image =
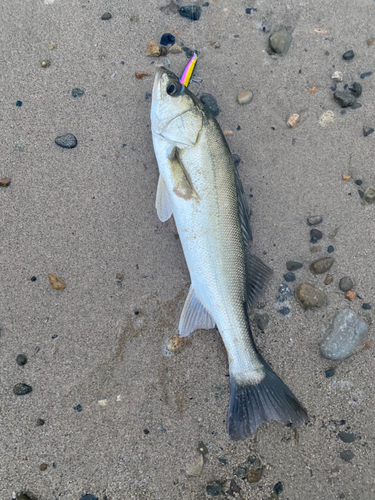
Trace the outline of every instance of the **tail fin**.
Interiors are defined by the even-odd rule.
[[[305,410],[290,390],[272,370],[261,357],[264,364],[265,376],[259,383],[255,384],[241,385],[236,382],[235,378],[231,376],[230,383],[230,396],[228,416],[228,432],[230,439],[237,440],[244,439],[255,432],[262,423],[273,420],[293,423],[298,424],[308,420],[308,416]]]

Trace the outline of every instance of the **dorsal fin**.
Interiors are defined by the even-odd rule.
[[[242,234],[245,247],[249,247],[249,241],[252,241],[252,234],[250,225],[250,221],[251,211],[248,205],[245,195],[240,177],[236,166],[234,167],[235,173],[236,187],[241,227]]]

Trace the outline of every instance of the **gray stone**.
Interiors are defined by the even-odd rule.
[[[254,315],[254,320],[261,331],[264,331],[267,326],[269,322],[269,316],[267,313],[263,314],[258,313]]]
[[[209,93],[205,93],[200,96],[200,99],[211,112],[214,116],[218,116],[220,112],[216,99],[210,94]]]
[[[310,264],[310,269],[313,273],[318,274],[322,274],[328,271],[332,266],[335,260],[331,257],[324,257],[314,261]]]
[[[288,272],[283,275],[283,279],[284,278],[286,282],[294,282],[296,279],[296,275],[292,272]]]
[[[105,13],[101,16],[102,21],[103,20],[110,20],[112,18],[112,14],[109,12],[107,12]]]
[[[317,225],[321,223],[323,220],[324,219],[320,216],[319,215],[315,216],[311,216],[307,218],[307,223],[311,226]]]
[[[190,465],[187,470],[187,475],[193,477],[198,477],[201,475],[203,468],[204,461],[203,460],[203,455],[199,454],[196,460],[191,464]]]
[[[25,355],[21,354],[19,354],[16,359],[17,364],[20,366],[22,366],[26,364],[27,362],[27,357]]]
[[[374,128],[365,126],[363,128],[363,135],[366,137],[374,132]]]
[[[289,271],[295,271],[303,267],[303,264],[295,261],[288,261],[286,262],[286,266],[288,270]]]
[[[349,309],[343,309],[335,316],[323,335],[319,345],[322,355],[328,359],[339,360],[345,359],[355,353],[359,348],[363,346],[367,338],[368,330],[368,326],[365,321],[358,316],[355,312]]]
[[[355,441],[356,437],[354,434],[345,432],[344,431],[340,431],[338,434],[338,436],[343,442],[347,443],[351,443]]]
[[[91,494],[88,494],[82,497],[81,498],[80,500],[98,500],[95,496]]]
[[[183,17],[189,18],[190,19],[194,21],[199,20],[201,15],[202,11],[201,7],[198,5],[190,5],[188,6],[184,6],[179,9],[179,14]]]
[[[281,285],[279,287],[279,295],[278,293],[277,299],[279,302],[283,302],[288,299],[288,298],[293,296],[292,292],[286,283],[281,283]]]
[[[18,396],[20,396],[28,394],[31,392],[32,392],[32,387],[26,384],[22,383],[17,383],[13,388],[13,393]]]
[[[353,59],[355,54],[354,54],[353,50],[349,50],[343,54],[343,59],[345,60],[349,60]]]
[[[210,484],[209,483],[206,487],[206,491],[208,495],[213,496],[217,496],[221,493],[222,489],[222,486],[220,482],[218,481],[215,482]]]
[[[340,457],[345,461],[349,462],[353,457],[354,459],[354,453],[349,450],[345,450],[340,453]]]
[[[321,307],[325,304],[326,300],[326,295],[322,291],[307,283],[302,283],[298,288],[296,292],[297,299],[298,299],[302,306],[306,309],[312,308]]]
[[[271,49],[275,52],[281,55],[285,55],[288,51],[292,42],[292,36],[285,28],[281,28],[270,35],[269,40],[269,44]]]
[[[350,89],[355,97],[357,98],[361,96],[362,92],[362,87],[360,83],[356,82],[354,82],[351,89]]]
[[[55,142],[55,143],[61,147],[71,149],[75,148],[77,145],[77,140],[76,138],[73,134],[69,133],[62,136],[60,136],[56,137]]]
[[[367,202],[371,203],[375,202],[375,188],[371,186],[367,188],[364,194],[364,197]]]
[[[334,94],[334,98],[337,103],[339,103],[342,108],[353,106],[356,102],[356,98],[353,93],[352,93],[348,91],[336,91]]]
[[[352,280],[348,277],[343,277],[342,279],[341,277],[339,284],[339,288],[343,291],[345,291],[352,290],[354,285]]]
[[[73,98],[82,97],[85,93],[86,92],[82,89],[78,88],[73,88],[71,92]]]

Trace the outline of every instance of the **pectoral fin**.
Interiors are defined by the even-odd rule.
[[[173,191],[177,196],[186,200],[189,200],[193,198],[199,199],[198,195],[195,190],[192,184],[180,158],[179,151],[178,147],[174,147],[168,157],[170,167],[174,186]]]
[[[159,219],[163,222],[167,221],[172,215],[173,211],[172,201],[165,183],[163,178],[160,174],[157,188],[156,199],[156,206],[157,212]]]
[[[207,310],[195,292],[193,285],[191,285],[181,315],[179,325],[179,333],[180,337],[185,337],[197,329],[210,329],[215,327],[215,323],[211,315]]]

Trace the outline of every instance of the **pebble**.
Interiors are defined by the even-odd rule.
[[[17,500],[32,500],[31,497],[30,497],[25,493],[19,493],[21,494],[17,494],[16,499]]]
[[[222,489],[222,486],[220,482],[218,481],[214,481],[216,482],[207,485],[206,488],[206,492],[211,496],[217,496],[221,493]]]
[[[334,92],[334,100],[343,108],[352,106],[356,103],[356,99],[354,95],[351,92],[347,91],[338,91]]]
[[[343,78],[343,76],[342,72],[338,71],[336,71],[332,74],[331,79],[337,82],[342,82]]]
[[[339,287],[341,290],[346,292],[347,291],[352,289],[354,285],[352,280],[348,277],[344,277],[340,279],[339,283]]]
[[[283,279],[284,278],[286,282],[294,282],[296,279],[296,275],[292,272],[288,272],[283,275]]]
[[[345,60],[349,60],[353,59],[355,54],[354,54],[353,50],[350,50],[346,51],[343,55],[343,59]]]
[[[356,98],[359,98],[361,96],[362,92],[362,87],[360,83],[356,82],[354,82],[351,89],[350,89],[353,94]]]
[[[64,134],[66,135],[56,137],[55,142],[58,146],[69,149],[74,149],[77,145],[77,141],[76,137],[72,134],[70,133]]]
[[[240,156],[234,153],[233,155],[232,153],[232,158],[236,167],[240,164],[241,160]]]
[[[360,78],[363,79],[372,75],[372,71],[368,72],[365,72],[360,75]]]
[[[330,378],[334,376],[335,374],[335,373],[334,369],[329,369],[325,371],[325,374],[326,378]]]
[[[311,242],[311,243],[315,243],[323,237],[323,233],[319,230],[315,228],[310,230]]]
[[[85,93],[84,89],[77,88],[73,88],[71,92],[73,98],[75,98],[82,97]]]
[[[81,498],[80,500],[98,500],[95,496],[91,494],[88,494],[82,497]]]
[[[200,441],[198,444],[198,446],[197,450],[200,454],[204,455],[204,456],[208,454],[208,449],[203,442],[204,441]]]
[[[345,432],[344,431],[340,431],[338,434],[338,436],[343,442],[347,443],[351,443],[355,441],[356,437],[354,434]]]
[[[363,346],[367,338],[368,326],[355,312],[349,309],[343,309],[335,316],[323,335],[319,344],[320,350],[323,356],[329,359],[338,360],[344,359],[355,353],[359,347]]]
[[[166,345],[167,350],[171,352],[171,353],[175,353],[184,346],[185,341],[185,337],[181,337],[177,334],[174,334],[168,341]]]
[[[374,132],[374,128],[368,127],[363,127],[363,135],[366,137]]]
[[[11,179],[6,177],[1,179],[0,180],[0,187],[5,187],[9,186]]]
[[[290,128],[295,128],[295,127],[299,122],[301,118],[300,115],[295,113],[296,114],[291,115],[288,120],[287,122],[287,126]]]
[[[105,13],[101,16],[102,21],[103,20],[109,20],[113,17],[111,13],[109,12],[107,12]]]
[[[342,177],[344,181],[347,181],[351,179],[351,175],[349,174],[343,174],[343,175]]]
[[[136,71],[135,73],[135,77],[140,80],[141,80],[146,77],[149,76],[151,76],[151,74],[146,72],[140,72]]]
[[[279,308],[278,312],[283,315],[285,316],[289,314],[291,311],[292,310],[288,307],[284,307],[280,309]]]
[[[277,494],[275,495],[279,495],[283,490],[283,487],[281,482],[280,481],[274,486],[273,491]]]
[[[231,479],[229,487],[229,495],[234,497],[235,495],[232,493],[240,493],[241,489],[236,483],[234,480],[235,479]],[[237,498],[237,495],[236,496]]]
[[[340,453],[340,457],[345,461],[348,462],[354,458],[354,453],[352,451],[348,450],[345,450]]]
[[[285,55],[288,51],[292,42],[292,36],[285,28],[281,28],[270,35],[269,40],[269,44],[271,49],[275,52],[281,55]]]
[[[327,110],[320,116],[319,123],[322,127],[326,127],[328,125],[335,122],[335,116],[333,111],[331,110]]]
[[[329,245],[327,249],[328,254],[329,253],[333,253],[334,251],[334,247],[331,245]]]
[[[22,105],[22,101],[18,100],[16,102],[16,106],[19,107],[23,106]]]
[[[18,396],[20,396],[28,394],[32,392],[32,387],[26,384],[22,383],[17,383],[13,388],[13,393]]]
[[[331,284],[333,281],[333,276],[329,274],[327,274],[325,280],[324,279],[324,284],[327,285]]]
[[[288,286],[284,283],[282,283],[279,287],[277,299],[279,302],[283,302],[288,299],[288,298],[293,296],[292,292]]]
[[[134,15],[130,17],[130,21],[133,22],[138,22],[139,20],[139,16]]]
[[[72,408],[78,413],[82,411],[82,407],[81,404],[79,404],[76,406]]]
[[[173,54],[181,53],[182,52],[182,48],[179,44],[175,44],[171,46],[169,50],[170,53]]]
[[[331,257],[324,257],[314,261],[310,264],[310,269],[313,273],[318,274],[322,274],[328,271],[332,266],[335,260]]]
[[[45,423],[46,422],[42,419],[38,418],[36,424],[38,426],[43,426]]]
[[[64,281],[55,274],[49,274],[48,276],[51,287],[55,290],[64,290],[66,287]]]
[[[307,218],[307,221],[308,225],[312,226],[320,224],[323,220],[324,219],[320,216],[311,216]]]
[[[261,331],[264,331],[267,326],[269,322],[269,316],[266,312],[265,314],[256,313],[254,316],[254,320],[258,327]]]
[[[313,247],[310,247],[310,252],[313,253],[317,253],[321,251],[322,250],[322,246],[320,245],[316,245],[316,241]]]
[[[154,40],[150,40],[147,45],[147,51],[146,49],[147,56],[155,57],[159,57],[161,55],[161,51],[159,46]]]
[[[245,104],[250,102],[253,98],[253,93],[250,91],[241,91],[237,96],[237,102],[240,104]]]
[[[20,354],[16,357],[16,361],[19,366],[24,366],[27,362],[27,358],[24,354]]]
[[[356,292],[354,290],[350,290],[346,292],[346,295],[345,295],[348,300],[353,301],[354,301],[356,296]]]
[[[307,283],[302,283],[298,288],[296,292],[297,299],[298,299],[302,306],[306,309],[321,307],[325,304],[326,300],[326,295],[322,291],[311,285]]]
[[[367,188],[364,194],[364,197],[366,201],[371,203],[374,202],[375,202],[375,188],[371,186]]]
[[[290,271],[295,271],[303,267],[303,264],[295,261],[287,261],[286,264],[286,268]]]
[[[358,179],[354,182],[359,186],[361,186],[363,183],[363,181],[359,179]]]
[[[165,46],[172,45],[175,43],[175,37],[170,33],[164,33],[161,38],[160,42],[160,46],[161,45]]]
[[[43,471],[45,471],[47,469],[48,465],[49,464],[43,463],[40,465],[40,470]]]
[[[231,137],[233,135],[233,131],[229,130],[224,130],[223,133],[224,136],[227,137]]]
[[[357,102],[355,102],[351,107],[351,109],[358,109],[362,107],[362,104]],[[341,109],[340,114],[342,114],[346,113],[346,110],[342,110]]]
[[[214,116],[218,116],[220,112],[216,99],[210,94],[209,93],[205,93],[200,96],[201,103],[202,101],[211,112]]]
[[[199,20],[201,15],[202,11],[201,7],[198,5],[191,5],[189,6],[184,6],[179,9],[179,14],[183,17],[189,18],[190,19],[194,21]]]
[[[50,66],[51,65],[51,61],[48,59],[46,59],[42,61],[41,66],[44,68],[46,68]]]
[[[262,468],[257,468],[259,469],[249,471],[247,475],[247,479],[249,483],[258,483],[261,478],[263,474],[264,469]]]
[[[315,95],[318,89],[316,85],[311,85],[308,90],[308,91],[311,95]]]
[[[120,280],[120,281],[124,280],[124,275],[121,273],[116,273],[116,280]]]
[[[204,455],[200,454],[199,455],[195,462],[188,467],[187,471],[187,475],[193,477],[198,477],[201,475],[203,468],[203,456]]]
[[[366,310],[371,310],[372,306],[368,303],[363,303],[362,306],[363,309]]]

